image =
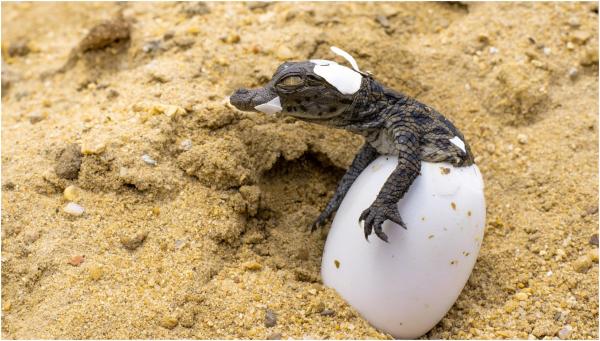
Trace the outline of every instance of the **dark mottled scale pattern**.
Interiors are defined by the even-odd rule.
[[[453,124],[434,109],[409,97],[384,87],[372,78],[363,78],[363,85],[344,115],[332,119],[329,124],[361,134],[366,137],[366,142],[356,157],[350,168],[342,179],[334,196],[312,227],[320,225],[338,208],[343,198],[356,178],[378,155],[389,154],[398,156],[398,166],[388,178],[373,204],[361,214],[360,221],[364,221],[364,231],[366,239],[373,231],[382,240],[387,241],[387,236],[382,230],[382,223],[388,219],[406,228],[397,210],[397,203],[404,195],[420,171],[420,162],[447,162],[455,166],[468,166],[473,164],[473,157],[469,146],[464,137]],[[464,142],[466,153],[449,141],[456,136]]]

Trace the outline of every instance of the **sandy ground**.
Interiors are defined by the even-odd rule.
[[[488,224],[479,259],[461,296],[447,315],[425,338],[598,338],[598,5],[593,3],[459,4],[430,3],[326,4],[269,4],[237,3],[200,5],[176,3],[81,4],[2,3],[2,338],[390,338],[371,327],[332,291],[320,284],[320,260],[327,229],[313,235],[306,229],[326,203],[362,140],[348,133],[260,114],[242,113],[227,105],[225,99],[236,87],[262,85],[282,61],[314,58],[337,59],[328,49],[329,45],[341,46],[384,83],[433,106],[456,123],[470,143],[487,184]],[[64,206],[71,200],[86,210],[79,217],[65,212]],[[87,32],[104,20],[112,20],[86,39]]]

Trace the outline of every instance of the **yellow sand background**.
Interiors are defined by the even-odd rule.
[[[362,69],[371,71],[379,81],[437,108],[459,127],[470,143],[486,182],[488,224],[479,259],[462,295],[444,319],[425,338],[598,338],[598,246],[590,242],[598,227],[598,5],[594,3],[279,3],[275,4],[211,3],[206,6],[181,3],[2,3],[2,338],[388,338],[374,329],[320,281],[320,260],[327,229],[311,234],[307,228],[322,209],[363,140],[349,133],[257,113],[242,113],[227,105],[226,97],[237,87],[263,85],[282,61],[317,58],[341,60],[329,51],[330,44],[353,53]],[[84,53],[73,68],[41,80],[40,76],[61,67],[89,29],[120,11],[131,25],[131,41]],[[71,143],[85,150],[77,180],[65,180],[55,173],[62,152]],[[63,190],[71,184],[81,190],[75,201],[86,209],[78,218],[64,212]],[[266,309],[278,315],[275,327],[265,327]],[[154,167],[141,160],[145,154],[157,162]]]

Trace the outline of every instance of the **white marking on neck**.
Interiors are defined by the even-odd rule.
[[[360,72],[356,61],[350,54],[343,50],[337,47],[333,46],[330,47],[331,51],[347,60],[352,66],[354,70]]]
[[[458,147],[465,153],[466,153],[465,145],[463,141],[457,136],[456,136],[451,139],[449,139],[449,141]]]
[[[268,102],[255,106],[255,109],[264,113],[269,114],[274,114],[280,112],[282,109],[280,100],[279,95]]]
[[[315,65],[314,70],[315,73],[326,80],[330,84],[338,89],[343,94],[355,94],[360,88],[362,80],[362,75],[359,73],[349,68],[332,61],[326,60],[309,60]]]

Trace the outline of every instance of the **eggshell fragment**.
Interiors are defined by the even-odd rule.
[[[359,220],[361,212],[371,205],[388,177],[397,165],[397,157],[381,156],[370,164],[360,175],[349,190],[337,212],[327,239],[322,260],[322,276],[324,284],[333,288],[366,319],[375,327],[398,338],[416,338],[424,334],[440,321],[457,299],[472,271],[483,239],[485,223],[485,204],[482,177],[477,166],[455,167],[449,164],[422,162],[421,172],[398,205],[399,211],[407,227],[407,231],[391,221],[384,222],[383,229],[390,239],[387,244],[373,234],[366,241]]]
[[[318,60],[309,60],[315,65],[313,71],[318,75],[322,77],[330,84],[338,89],[343,94],[355,94],[360,88],[362,80],[362,75],[352,69],[329,60]]]
[[[268,102],[258,105],[254,108],[257,110],[267,114],[275,114],[281,111],[282,109],[280,100],[279,95]]]

